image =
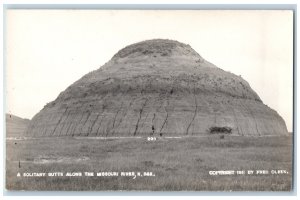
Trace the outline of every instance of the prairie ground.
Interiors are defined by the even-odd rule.
[[[14,139],[6,139],[6,189],[11,190],[36,190],[43,191],[47,190],[86,191],[128,190],[132,191],[290,191],[292,187],[292,157],[293,149],[292,136],[256,137],[227,136],[223,139],[218,136],[207,136],[203,137],[159,138],[154,141],[149,141],[145,138],[86,138],[65,137]],[[221,171],[228,170],[234,171],[233,175],[211,175],[212,171]],[[118,176],[96,176],[96,172],[119,172]],[[46,173],[45,177],[22,176],[26,173],[42,173]],[[82,173],[82,176],[66,176],[66,172],[75,173]],[[135,172],[136,178],[130,174],[121,177],[121,172]],[[49,173],[62,172],[64,176],[48,176]],[[260,174],[257,170],[267,170],[268,174]],[[85,172],[94,172],[94,176],[85,176]],[[237,174],[237,171],[245,171],[245,174]],[[253,174],[247,174],[248,170],[253,170]]]

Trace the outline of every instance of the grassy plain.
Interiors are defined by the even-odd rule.
[[[226,136],[223,140],[218,136],[203,137],[159,138],[155,141],[149,141],[145,138],[102,139],[88,138],[59,137],[51,138],[35,138],[23,140],[6,140],[6,188],[10,190],[64,190],[87,191],[127,190],[150,191],[290,191],[292,186],[292,136],[258,137],[248,137]],[[45,172],[125,172],[152,172],[156,176],[139,176],[134,179],[130,176],[104,177],[88,177],[84,176],[78,177],[17,177],[18,172],[22,173]],[[217,171],[220,170],[270,170],[286,170],[288,174],[270,174],[236,175],[209,175],[209,171]]]

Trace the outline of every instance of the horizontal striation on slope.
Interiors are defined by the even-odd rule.
[[[129,136],[137,135],[142,136],[157,135],[162,134],[166,136],[177,135],[200,135],[207,134],[210,127],[217,126],[223,126],[232,127],[234,135],[265,135],[276,134],[280,135],[286,131],[285,125],[283,121],[275,111],[266,108],[266,106],[257,101],[234,98],[229,96],[202,95],[200,94],[188,94],[181,96],[166,94],[122,95],[113,96],[110,94],[100,100],[96,100],[86,99],[67,106],[54,106],[44,110],[32,119],[35,123],[29,127],[28,134],[36,136]],[[196,98],[197,106],[195,103]]]

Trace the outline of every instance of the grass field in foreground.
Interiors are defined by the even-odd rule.
[[[240,137],[226,136],[223,140],[218,136],[203,137],[159,138],[155,141],[147,141],[147,138],[96,139],[86,138],[59,137],[53,138],[37,138],[22,140],[6,140],[6,188],[10,190],[73,190],[78,191],[89,190],[104,191],[108,190],[181,191],[290,191],[292,186],[292,136],[260,137]],[[114,177],[25,177],[17,177],[17,173],[50,172],[113,172],[152,172],[156,176],[125,177],[120,176]],[[289,174],[243,175],[209,175],[209,171],[217,170],[286,170]]]

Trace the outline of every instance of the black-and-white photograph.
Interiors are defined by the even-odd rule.
[[[7,9],[5,17],[5,123],[6,129],[5,186],[8,191],[240,191],[291,191],[293,187],[293,56],[294,10],[152,10],[74,9]]]

